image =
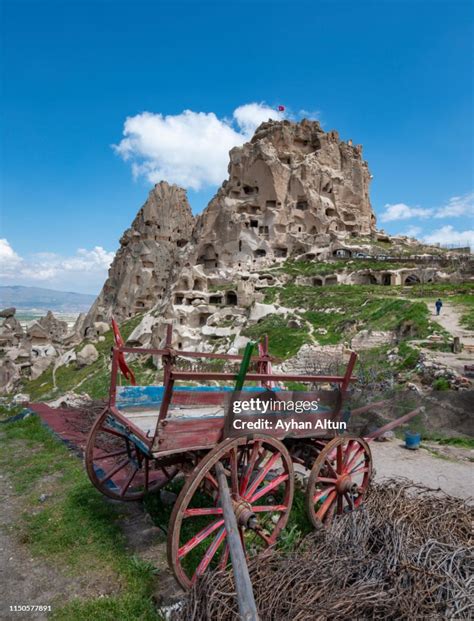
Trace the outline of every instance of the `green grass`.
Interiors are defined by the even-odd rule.
[[[411,262],[397,262],[355,259],[327,261],[297,261],[289,259],[282,265],[271,270],[274,273],[284,273],[294,277],[299,276],[312,276],[332,274],[346,270],[350,272],[358,270],[386,271],[386,270],[416,267],[415,263]]]
[[[0,421],[5,420],[17,415],[23,411],[24,407],[23,405],[0,405]]]
[[[466,437],[445,437],[435,434],[430,434],[432,435],[425,439],[437,442],[440,444],[462,448],[470,449],[474,449],[474,438]]]
[[[429,310],[424,302],[400,298],[379,296],[380,288],[374,291],[374,287],[360,286],[341,286],[325,288],[288,284],[281,287],[273,287],[266,290],[266,303],[278,302],[287,308],[307,309],[301,313],[301,319],[306,320],[314,329],[313,336],[315,341],[323,345],[337,344],[349,340],[357,332],[364,329],[371,331],[394,331],[399,338],[425,338],[434,332],[443,331],[436,324],[431,322]],[[288,328],[288,320],[279,315],[270,315],[251,327],[245,329],[243,333],[251,338],[259,338],[265,333],[269,334],[271,353],[283,359],[296,354],[301,345],[313,341],[307,327],[297,328]]]
[[[320,288],[290,284],[279,288],[270,288],[267,292],[267,302],[278,300],[283,306],[308,309],[303,315],[316,329],[323,328],[327,331],[326,335],[315,333],[315,338],[322,344],[331,344],[338,343],[348,338],[350,327],[356,331],[367,329],[374,331],[394,330],[403,336],[406,330],[412,338],[424,338],[434,331],[434,327],[429,320],[430,315],[425,303],[398,298],[386,297],[379,297],[373,287],[359,286],[343,286]]]
[[[450,385],[448,380],[444,377],[440,377],[440,378],[435,379],[432,384],[432,388],[435,390],[440,391],[445,391],[450,389]]]
[[[474,295],[474,285],[471,283],[431,283],[429,284],[412,286],[403,288],[403,296],[413,298],[429,298],[434,299],[439,297],[455,302],[461,303]],[[401,287],[390,287],[389,289],[394,289],[400,291]]]
[[[474,449],[474,438],[470,436],[454,436],[454,437],[438,431],[431,431],[426,428],[426,418],[422,415],[418,415],[409,421],[409,426],[410,430],[421,434],[422,440],[429,442],[434,442],[443,445],[469,449]],[[395,434],[399,439],[404,439],[404,430],[400,428],[395,430]]]
[[[121,596],[115,597],[107,596],[103,598],[88,601],[74,600],[68,604],[56,610],[50,618],[54,621],[159,621],[163,618],[156,610],[151,599],[144,601],[140,591],[135,593],[130,591]]]
[[[419,361],[420,357],[419,351],[410,346],[405,340],[399,344],[398,351],[399,355],[402,359],[399,365],[399,369],[404,370],[410,370],[415,368]]]
[[[99,586],[102,579],[106,590],[110,584],[116,585],[117,594],[85,600],[76,599],[69,602],[59,601],[53,604],[52,619],[73,621],[86,619],[94,621],[142,619],[146,621],[155,621],[160,618],[155,611],[151,596],[155,568],[126,552],[125,542],[119,527],[120,508],[106,501],[88,480],[81,462],[42,425],[38,417],[30,416],[23,420],[2,425],[2,451],[0,455],[0,465],[7,474],[24,509],[14,527],[16,534],[34,557],[43,558],[62,572],[70,576],[94,575]],[[46,501],[40,503],[39,496],[42,491],[47,491]]]
[[[460,322],[462,326],[470,330],[474,330],[474,286],[471,291],[463,294],[459,294],[453,297],[451,301],[455,304],[461,306],[462,312]]]
[[[247,328],[243,332],[244,335],[254,340],[258,340],[266,333],[269,337],[269,348],[270,354],[278,358],[285,359],[296,354],[303,344],[311,341],[307,328],[292,328],[288,327],[288,322],[289,318],[285,318],[280,315],[269,315],[256,324]]]
[[[412,418],[407,424],[394,430],[396,437],[404,439],[405,430],[410,428],[410,431],[421,433],[422,440],[431,442],[435,442],[444,445],[470,449],[474,449],[474,437],[465,435],[452,435],[448,432],[427,429],[427,423],[430,413],[428,408],[425,413],[421,413]],[[415,396],[412,396],[413,402],[404,410],[409,411],[420,405]],[[401,398],[411,398],[405,391],[401,394]],[[400,405],[397,400],[397,407]],[[404,413],[400,411],[400,416]]]

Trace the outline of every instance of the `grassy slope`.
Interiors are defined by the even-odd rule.
[[[302,344],[316,341],[322,345],[342,343],[350,339],[352,329],[356,331],[367,329],[373,331],[394,330],[407,339],[422,339],[434,332],[447,336],[441,327],[429,320],[429,311],[424,299],[441,297],[463,306],[465,310],[462,320],[466,327],[474,327],[474,285],[466,283],[458,284],[435,283],[410,287],[367,285],[342,285],[322,287],[296,284],[296,277],[303,276],[324,275],[347,269],[351,270],[360,269],[383,270],[410,267],[409,263],[391,263],[387,261],[371,261],[369,265],[363,260],[320,262],[289,260],[277,267],[268,269],[264,273],[274,272],[287,274],[291,279],[282,287],[269,287],[265,289],[265,303],[276,303],[295,310],[295,317],[300,319],[301,328],[290,328],[282,317],[277,315],[267,316],[257,324],[246,329],[243,333],[252,338],[258,338],[265,333],[269,334],[271,354],[281,358],[293,356]],[[402,335],[409,330],[409,336]],[[416,360],[413,354],[410,360]]]
[[[59,600],[53,607],[52,619],[60,621],[80,621],[87,619],[100,621],[131,620],[154,621],[158,619],[151,597],[154,568],[126,551],[125,543],[117,522],[120,518],[119,507],[108,502],[93,488],[86,475],[81,462],[47,431],[36,416],[1,426],[3,450],[0,454],[0,465],[11,481],[24,509],[15,527],[17,535],[35,557],[43,558],[64,573],[77,577],[93,574],[97,576],[99,591],[101,580],[117,585],[117,594],[85,600],[75,599],[68,603]],[[52,492],[42,504],[39,500],[38,489],[46,476],[53,488]]]
[[[303,320],[301,329],[294,329],[287,327],[287,320],[277,315],[267,316],[259,323],[246,329],[244,333],[253,338],[269,333],[271,351],[276,356],[286,358],[294,354],[304,342],[312,342],[309,327],[322,331],[314,333],[314,338],[321,344],[335,344],[348,340],[349,328],[376,330],[401,330],[410,326],[412,335],[417,338],[424,338],[436,329],[430,322],[428,309],[423,302],[381,296],[387,288],[364,286],[338,286],[323,288],[289,284],[283,287],[274,287],[266,289],[266,303],[277,302],[284,306],[295,309],[295,313]]]
[[[347,342],[354,333],[362,329],[402,331],[410,327],[410,338],[424,339],[433,332],[444,333],[441,328],[429,320],[429,312],[424,299],[441,297],[463,306],[466,310],[463,316],[463,324],[474,329],[474,288],[472,284],[432,284],[409,287],[401,287],[366,285],[343,285],[323,287],[295,285],[296,276],[329,273],[349,266],[347,261],[321,262],[297,262],[289,260],[274,270],[285,272],[290,276],[290,282],[281,287],[270,287],[265,289],[265,303],[277,302],[283,306],[295,309],[292,317],[299,320],[299,327],[288,327],[290,317],[284,318],[279,315],[268,316],[256,324],[245,328],[243,334],[256,340],[265,334],[269,334],[271,354],[283,360],[294,355],[304,343],[317,342],[324,345]],[[99,359],[92,365],[77,370],[75,363],[59,368],[56,372],[56,390],[53,385],[53,369],[48,369],[40,378],[25,383],[21,390],[30,395],[31,400],[53,398],[70,390],[80,393],[86,393],[94,399],[106,397],[110,379],[109,360],[113,337],[109,330],[103,342],[95,344],[99,352]],[[156,373],[150,364],[134,361],[133,366],[139,382],[149,383]],[[121,325],[122,333],[126,339],[141,319],[140,315]],[[388,269],[388,262],[371,263],[371,269]],[[349,263],[353,267],[367,266],[365,262],[356,260]],[[415,362],[415,356],[404,355],[408,362]]]
[[[471,293],[459,294],[452,297],[451,300],[453,303],[459,305],[463,310],[461,317],[461,325],[470,330],[474,330],[474,291],[471,291]]]

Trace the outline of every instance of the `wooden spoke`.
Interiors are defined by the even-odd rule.
[[[355,461],[356,461],[357,457],[361,456],[361,454],[364,450],[363,447],[359,447],[351,458],[349,462],[347,464],[346,469],[350,471],[353,466]]]
[[[322,505],[318,511],[317,515],[320,520],[322,520],[327,511],[336,498],[336,491],[332,490],[327,496]]]
[[[257,529],[255,532],[264,542],[267,546],[272,546],[274,543],[274,539],[266,534],[267,533],[264,533],[262,529]]]
[[[331,485],[333,486],[328,486],[323,489],[324,490],[320,490],[315,494],[313,496],[313,503],[315,504],[328,495],[329,492],[335,489],[335,485]]]
[[[250,501],[252,503],[259,499],[270,491],[274,489],[284,482],[288,479],[288,474],[282,474],[251,496]]]
[[[118,472],[122,469],[129,463],[128,459],[124,459],[126,460],[121,461],[117,466],[113,468],[107,473],[102,477],[99,479],[100,483],[103,483],[108,481]]]
[[[316,480],[320,483],[324,483],[335,484],[337,481],[337,477],[333,478],[323,477],[317,477]]]
[[[282,512],[287,511],[288,507],[285,505],[253,505],[251,510],[255,513],[264,512]]]
[[[189,508],[184,511],[184,517],[191,517],[209,515],[223,515],[223,510],[219,507],[213,507],[211,508]]]
[[[224,467],[223,472],[227,479],[236,514],[239,518],[238,526],[243,548],[247,555],[258,553],[275,542],[278,535],[287,523],[292,502],[294,488],[293,467],[290,455],[284,445],[278,440],[263,435],[248,439],[244,437],[228,439],[218,445],[201,460],[185,483],[173,507],[168,535],[168,557],[169,563],[179,583],[185,588],[189,588],[199,576],[208,569],[223,569],[227,566],[230,553],[226,538],[226,532],[222,509],[219,505],[219,494],[209,494],[208,482],[215,480],[216,463],[220,462]],[[247,522],[249,513],[255,516],[254,520]],[[267,500],[258,502],[263,496]]]
[[[225,538],[226,534],[225,528],[222,528],[216,536],[211,544],[207,550],[204,556],[199,564],[193,577],[193,582],[201,575],[205,572],[216,553],[219,547]]]
[[[308,515],[314,526],[329,524],[335,515],[341,515],[346,511],[355,509],[362,503],[368,488],[372,474],[372,459],[368,444],[361,438],[349,438],[342,436],[329,441],[321,451],[313,464],[307,487],[306,504]]]
[[[104,411],[95,422],[88,437],[85,453],[85,462],[88,475],[92,483],[102,493],[116,500],[141,500],[146,493],[155,491],[170,481],[178,473],[178,468],[174,466],[166,470],[161,465],[159,459],[153,459],[151,455],[146,452],[145,441],[143,447],[139,446],[130,438],[112,428],[106,423],[106,419],[113,416],[108,411]]]
[[[217,481],[214,476],[210,473],[208,471],[205,476],[206,480],[217,490],[218,490],[218,485]]]
[[[221,557],[219,564],[219,569],[223,570],[227,567],[229,559],[230,549],[228,543],[225,543],[225,544]]]
[[[185,556],[193,549],[224,524],[224,520],[220,519],[212,523],[208,526],[204,528],[184,545],[178,550],[178,554],[179,560]]]
[[[235,448],[231,450],[230,455],[231,480],[231,492],[236,496],[240,495],[239,494],[238,468],[237,466],[237,453]]]
[[[265,478],[273,466],[280,457],[278,453],[274,453],[272,457],[267,461],[264,467],[260,470],[255,478],[249,488],[245,490],[244,498],[248,498],[253,494],[260,484]]]
[[[121,450],[115,452],[109,453],[105,453],[105,454],[100,456],[96,456],[94,459],[96,462],[118,456],[127,454],[127,450]]]
[[[255,462],[261,446],[261,443],[257,441],[254,444],[251,455],[248,462],[244,476],[241,481],[240,488],[240,495],[242,495],[246,492],[249,479],[253,470]]]

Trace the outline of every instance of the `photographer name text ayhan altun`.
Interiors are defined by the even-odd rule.
[[[232,422],[233,428],[237,431],[256,431],[269,430],[276,431],[281,430],[287,432],[294,430],[330,430],[345,431],[347,428],[347,423],[343,421],[334,421],[327,419],[319,419],[315,421],[299,421],[294,419],[286,420],[279,419],[274,421],[264,418],[259,418],[252,420],[245,420],[237,418]]]

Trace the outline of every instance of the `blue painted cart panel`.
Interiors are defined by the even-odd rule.
[[[124,409],[134,407],[160,407],[164,393],[164,386],[158,386],[152,385],[150,386],[117,386],[116,397],[116,404],[119,409]],[[231,392],[235,389],[230,386],[179,386],[174,389],[174,392]],[[241,389],[246,392],[262,392],[262,386],[250,386]]]

